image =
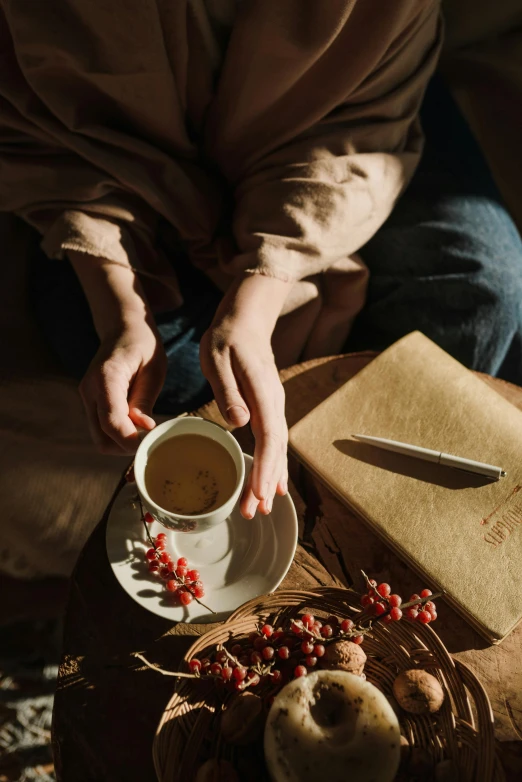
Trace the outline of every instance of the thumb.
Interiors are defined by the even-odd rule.
[[[139,371],[134,380],[129,396],[128,404],[129,408],[129,416],[134,424],[145,429],[149,430],[153,429],[156,425],[152,415],[153,408],[161,389],[162,383],[154,371],[148,370],[143,366]]]

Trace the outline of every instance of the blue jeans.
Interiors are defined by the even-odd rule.
[[[422,112],[427,142],[422,160],[414,178],[386,223],[360,253],[371,270],[367,304],[357,319],[346,346],[346,350],[383,349],[412,330],[420,330],[465,365],[522,385],[522,242],[499,194],[473,137],[437,76],[428,89]],[[199,365],[199,341],[212,319],[220,298],[218,290],[187,263],[179,263],[180,284],[186,301],[181,309],[159,315],[158,328],[167,353],[169,369],[166,382],[154,411],[172,415],[196,408],[212,397]],[[43,332],[67,371],[81,379],[99,345],[84,294],[69,264],[40,258],[33,259],[30,287],[34,310]]]

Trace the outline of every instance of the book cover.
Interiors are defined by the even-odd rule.
[[[299,460],[342,501],[348,505],[435,591],[446,590],[445,599],[488,640],[498,643],[522,619],[522,413],[479,378],[417,331],[395,343],[290,429],[290,448]],[[358,433],[400,441],[503,467],[508,475],[498,481],[387,451],[354,440],[350,435]]]

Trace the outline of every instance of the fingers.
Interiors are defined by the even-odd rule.
[[[155,422],[152,416],[153,408],[163,385],[165,377],[165,371],[163,365],[156,364],[154,367],[149,364],[144,366],[138,371],[131,388],[128,404],[129,412],[129,417],[135,425],[149,431],[155,427]]]
[[[256,442],[250,485],[252,494],[259,502],[259,510],[266,514],[271,513],[273,498],[278,488],[278,493],[286,493],[287,481],[287,428],[284,407],[284,392],[274,364],[262,364],[258,367],[238,361],[237,372],[250,410],[252,429]],[[244,499],[245,508],[252,498]]]
[[[87,413],[89,424],[94,441],[102,453],[119,454],[133,453],[136,449],[139,441],[136,427],[129,417],[129,409],[127,398],[128,382],[121,371],[107,363],[100,368],[91,369],[80,386],[80,391]]]
[[[203,373],[211,385],[217,404],[224,419],[232,426],[242,427],[248,423],[250,416],[248,407],[241,393],[235,376],[231,366],[230,353],[229,349],[213,343],[212,336],[207,332],[202,339],[200,349],[200,359]]]

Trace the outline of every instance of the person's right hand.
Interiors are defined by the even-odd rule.
[[[80,393],[86,409],[91,434],[100,451],[104,453],[121,455],[135,452],[139,442],[137,427],[147,430],[154,429],[155,423],[151,416],[153,407],[165,380],[167,361],[161,341],[156,331],[143,318],[137,318],[134,323],[123,325],[114,335],[105,336],[80,385]]]

